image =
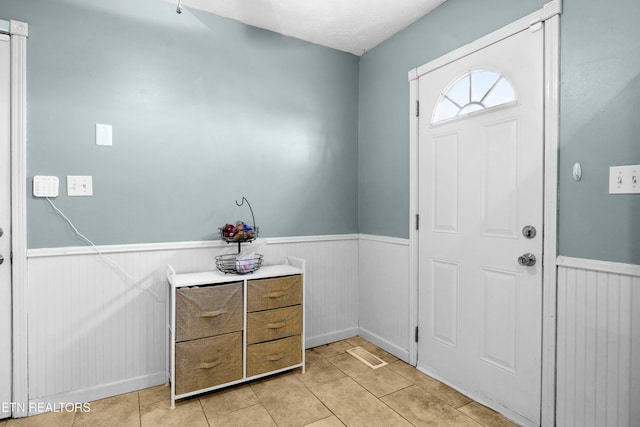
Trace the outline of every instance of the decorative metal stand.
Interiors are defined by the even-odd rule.
[[[247,198],[243,196],[240,202],[234,201],[239,208],[246,203],[250,210],[252,218],[253,225],[249,238],[244,230],[241,231],[246,234],[240,239],[236,239],[232,236],[225,235],[225,228],[219,228],[220,238],[228,243],[238,243],[238,249],[237,254],[229,254],[216,256],[216,267],[226,274],[230,273],[237,274],[244,274],[251,273],[259,269],[262,265],[263,255],[259,254],[255,254],[255,258],[238,260],[237,255],[241,254],[241,247],[242,243],[248,243],[254,241],[258,236],[259,230],[256,225],[253,210]]]

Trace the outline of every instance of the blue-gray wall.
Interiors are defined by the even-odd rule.
[[[608,168],[613,165],[640,164],[640,120],[636,117],[640,108],[640,26],[636,23],[640,17],[640,3],[636,0],[619,0],[613,6],[600,0],[563,0],[564,12],[561,19],[561,124],[559,171],[559,250],[561,255],[628,263],[640,264],[640,195],[608,195]],[[435,11],[362,57],[360,65],[359,186],[359,224],[361,233],[408,238],[408,195],[409,116],[407,72],[412,68],[421,65],[542,7],[545,0],[512,1],[506,0],[484,0],[480,1],[448,0]],[[574,162],[582,162],[583,180],[577,183],[571,177]]]
[[[541,0],[514,1],[510,0],[484,0],[480,1],[448,0],[435,10],[400,33],[362,56],[360,66],[359,181],[359,225],[361,233],[404,238],[409,237],[409,92],[408,73],[410,69],[422,65],[541,8],[545,1]]]
[[[640,24],[640,3],[636,0],[621,0],[611,3],[594,0],[564,0],[564,13],[561,20],[561,121],[559,191],[559,250],[562,255],[627,263],[640,264],[640,195],[608,195],[609,166],[640,163]],[[583,179],[576,183],[572,177],[572,169],[575,162],[582,163]]]
[[[213,239],[216,227],[225,222],[249,216],[247,208],[236,208],[234,201],[245,195],[251,200],[264,236],[356,233],[408,238],[408,184],[409,116],[407,71],[541,8],[546,0],[448,0],[441,7],[360,58],[191,10],[178,17],[170,4],[162,1],[0,0],[0,17],[29,21],[28,175],[49,174],[61,177],[61,195],[55,201],[87,236],[102,244]],[[561,105],[559,249],[562,255],[640,264],[640,196],[607,195],[608,166],[640,163],[640,121],[634,117],[640,109],[640,27],[636,25],[640,4],[635,0],[619,0],[613,8],[598,0],[564,0],[561,34]],[[80,245],[64,222],[40,199],[28,200],[29,248]],[[94,177],[94,198],[70,198],[64,195],[64,176],[83,173]],[[114,127],[114,147],[94,146],[94,123],[111,123]],[[574,162],[583,163],[584,179],[576,184],[570,177]]]
[[[234,202],[244,196],[250,200],[263,236],[290,236],[357,232],[357,124],[359,59],[355,56],[185,8],[183,15],[175,14],[175,5],[161,0],[0,0],[0,17],[28,21],[28,175],[55,175],[61,179],[60,195],[54,202],[80,230],[97,244],[185,241],[214,239],[216,228],[236,219],[252,220],[247,206],[237,208]],[[28,248],[82,245],[62,219],[53,212],[44,199],[28,199]],[[93,175],[94,197],[66,197],[66,175]],[[113,124],[113,148],[94,145],[95,123]]]

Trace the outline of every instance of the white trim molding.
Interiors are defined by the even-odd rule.
[[[167,242],[126,244],[87,246],[62,247],[29,249],[27,252],[27,258],[53,257],[76,255],[90,255],[98,253],[104,254],[176,250],[214,248],[225,248],[229,245],[221,240],[209,240],[203,241]],[[360,236],[356,234],[346,234],[342,235],[327,235],[305,236],[266,238],[262,239],[267,245],[278,245],[300,243],[327,242],[358,240]]]
[[[562,13],[562,0],[555,0],[547,3],[543,6],[543,20],[547,20],[553,17]]]
[[[412,69],[408,72],[408,77],[409,81],[414,80],[425,74],[450,63],[461,57],[466,56],[510,36],[539,22],[543,22],[561,13],[562,7],[561,0],[554,0],[542,6],[543,8],[533,13],[472,42],[416,68]]]
[[[410,299],[409,310],[409,328],[418,328],[418,282],[419,278],[418,271],[419,266],[418,261],[418,228],[419,224],[418,197],[418,177],[419,149],[418,145],[419,139],[418,113],[419,106],[418,102],[419,86],[419,81],[417,77],[417,69],[414,70],[415,78],[409,81],[410,94],[409,99],[410,104],[409,109],[410,113],[409,124],[410,128],[409,167],[409,228],[408,232],[409,236],[409,293],[410,297],[416,297]],[[417,363],[418,343],[414,339],[409,342],[408,349],[409,347],[408,362],[415,367]]]
[[[545,23],[544,34],[544,145],[544,175],[543,275],[542,314],[542,349],[541,426],[554,426],[556,421],[556,374],[557,304],[557,269],[555,265],[555,258],[557,254],[557,225],[558,177],[559,125],[560,48],[560,16],[556,13],[547,16]],[[561,12],[561,2],[553,2],[546,5],[557,3],[556,11]]]
[[[392,244],[397,245],[406,246],[410,245],[408,239],[384,236],[380,236],[364,234],[359,235],[359,240],[372,241],[376,242]]]
[[[226,243],[218,241],[171,242],[149,243],[105,245],[97,245],[96,247],[86,246],[43,248],[29,249],[27,252],[27,258],[55,257],[77,255],[90,255],[98,253],[106,254],[136,252],[143,252],[169,250],[211,248],[224,247]]]
[[[28,362],[26,293],[27,273],[27,264],[26,189],[26,169],[27,72],[27,45],[28,23],[10,20],[11,51],[11,131],[11,216],[12,238],[12,318],[13,322],[12,357],[13,402],[18,404],[14,406],[13,417],[23,417],[27,415],[28,387]]]
[[[596,260],[570,257],[562,256],[558,256],[556,263],[558,267],[574,268],[584,270],[601,272],[640,277],[640,265],[614,262]]]
[[[415,218],[418,211],[418,135],[418,121],[415,116],[415,106],[418,95],[419,77],[427,73],[500,41],[537,23],[545,23],[544,50],[545,67],[544,72],[544,198],[543,314],[541,426],[553,426],[555,422],[556,402],[555,398],[556,378],[555,374],[556,364],[557,270],[556,266],[557,244],[557,208],[558,186],[557,178],[559,134],[559,85],[560,67],[559,60],[560,14],[562,10],[562,0],[553,0],[535,12],[506,26],[408,72],[410,91],[410,208],[409,229],[411,295],[416,296],[418,287],[418,237],[415,225]],[[418,325],[418,308],[410,306],[412,325]],[[410,361],[415,364],[417,346],[413,342],[410,346]]]

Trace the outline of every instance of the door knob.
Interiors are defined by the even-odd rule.
[[[518,258],[518,263],[523,266],[532,266],[536,264],[536,258],[533,254],[529,253],[525,253],[525,254],[519,257]]]
[[[0,265],[3,264],[4,260],[4,258],[1,254],[0,256]]]

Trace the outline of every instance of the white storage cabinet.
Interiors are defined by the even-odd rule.
[[[264,266],[254,273],[243,275],[224,274],[219,271],[213,271],[179,274],[169,265],[167,275],[170,286],[170,363],[171,407],[175,406],[175,400],[240,383],[275,373],[300,367],[305,371],[304,284],[305,261],[299,258],[289,257],[283,265]]]

